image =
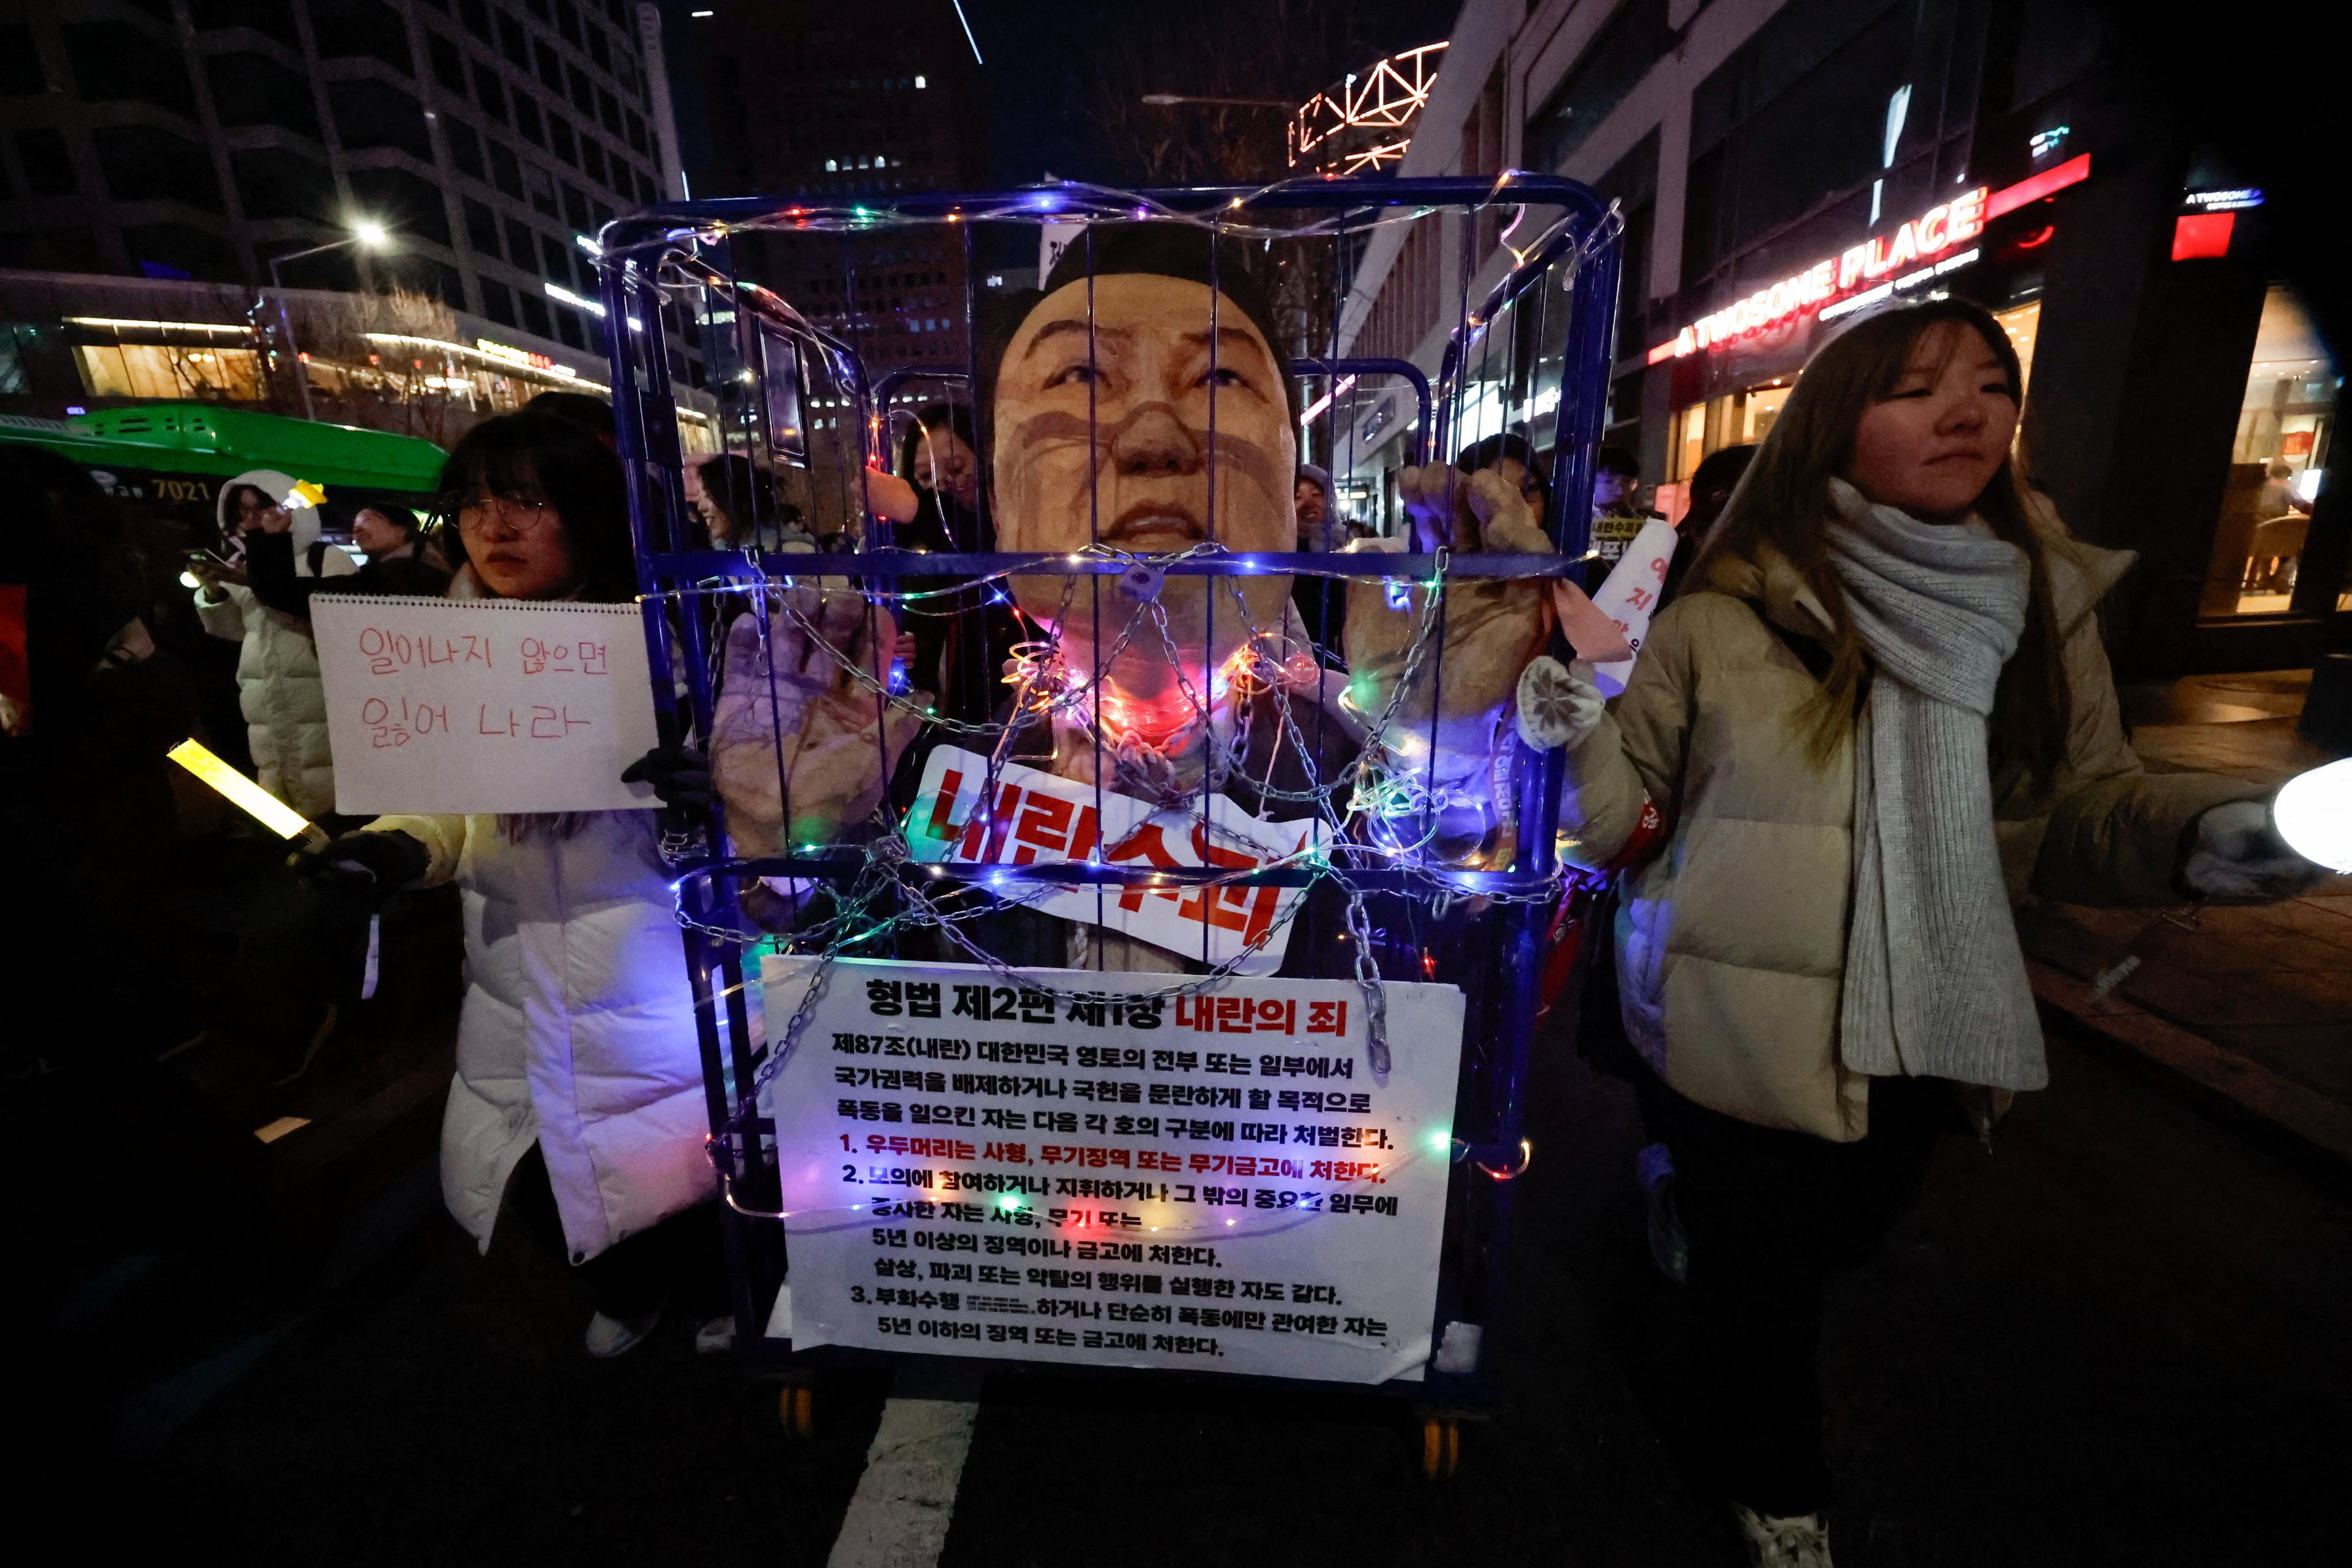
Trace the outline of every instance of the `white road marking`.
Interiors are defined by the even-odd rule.
[[[951,1519],[960,1478],[970,1447],[979,1405],[975,1385],[971,1398],[902,1396],[888,1399],[869,1449],[866,1468],[828,1559],[828,1568],[933,1568],[944,1546]],[[908,1385],[903,1371],[895,1388]]]

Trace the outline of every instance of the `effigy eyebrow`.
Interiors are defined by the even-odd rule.
[[[1221,348],[1236,346],[1248,350],[1257,357],[1262,365],[1271,369],[1271,356],[1258,337],[1247,329],[1236,326],[1220,326],[1215,334]],[[1211,333],[1203,331],[1183,334],[1183,342],[1197,346],[1207,346]]]
[[[1068,318],[1049,322],[1039,330],[1023,353],[1024,360],[1033,357],[1048,339],[1060,335],[1072,334],[1086,335],[1089,331],[1089,324],[1083,319]],[[1123,342],[1132,336],[1132,329],[1096,324],[1091,331],[1097,339]]]

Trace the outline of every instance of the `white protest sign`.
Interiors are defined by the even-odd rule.
[[[1041,225],[1038,263],[1038,286],[1042,289],[1055,265],[1071,244],[1075,243],[1087,226],[1084,222],[1049,222]]]
[[[990,759],[958,748],[941,747],[930,755],[905,828],[912,857],[922,862],[987,866],[1076,861],[1173,868],[1212,867],[1246,872],[1320,842],[1321,824],[1316,817],[1277,823],[1257,820],[1222,795],[1210,794],[1207,824],[1191,809],[1171,809],[1017,764],[1000,766],[993,805],[984,798]],[[1040,889],[1027,883],[1006,886],[1029,907],[1067,920],[1101,924],[1187,957],[1223,965],[1273,931],[1264,948],[1241,963],[1241,973],[1269,974],[1281,966],[1291,932],[1285,921],[1306,889],[1272,887]]]
[[[339,813],[543,813],[645,808],[659,805],[650,785],[621,784],[619,773],[656,742],[641,613],[635,605],[318,595],[310,599],[311,623],[324,685]]]
[[[774,1119],[792,1269],[790,1321],[795,1348],[826,1344],[1125,1367],[1184,1368],[1365,1384],[1421,1377],[1431,1346],[1465,1007],[1457,988],[1414,983],[1385,985],[1392,1071],[1376,1082],[1366,1060],[1362,992],[1350,981],[1225,980],[1202,995],[1160,996],[1178,977],[1066,969],[1025,973],[1063,994],[1004,984],[975,967],[838,960],[759,1109]],[[764,960],[765,1016],[779,1030],[802,1006],[818,960],[773,955]]]
[[[1649,623],[1657,606],[1658,595],[1679,539],[1673,523],[1654,515],[1627,545],[1593,599],[1594,605],[1624,634],[1636,657],[1646,637]],[[1605,698],[1622,693],[1633,668],[1633,657],[1622,660],[1595,665],[1595,683]]]

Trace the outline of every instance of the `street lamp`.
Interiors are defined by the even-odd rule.
[[[1297,106],[1286,100],[1279,100],[1185,95],[1160,92],[1142,94],[1139,100],[1145,104],[1162,107],[1190,104],[1270,108],[1290,110]]]
[[[353,246],[367,251],[389,250],[392,237],[383,225],[373,220],[362,219],[352,222],[351,234],[345,238],[295,252],[271,256],[268,264],[278,293],[278,303],[306,420],[316,419],[308,381],[286,304],[285,289],[278,268],[285,260],[301,258]]]

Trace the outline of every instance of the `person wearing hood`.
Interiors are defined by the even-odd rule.
[[[2322,875],[2274,838],[2259,786],[2209,774],[2148,773],[2127,744],[2095,611],[2131,559],[2075,542],[2022,490],[2011,456],[2023,378],[2006,333],[1979,305],[1945,299],[1864,318],[1816,353],[1613,705],[1583,675],[1556,666],[1567,780],[1559,826],[1569,863],[1604,868],[1628,849],[1643,820],[1664,823],[1659,852],[1631,877],[1617,927],[1623,1025],[1668,1091],[1664,1117],[1688,1247],[1687,1294],[1699,1432],[1757,1563],[1829,1568],[1827,1467],[1816,1361],[1824,1288],[1833,1268],[1864,1257],[1919,1192],[1939,1132],[1990,1130],[2011,1097],[2049,1081],[2042,1033],[2011,908],[2028,894],[2098,905],[2291,897]]]
[[[199,582],[194,601],[203,625],[214,637],[242,642],[237,669],[241,710],[247,724],[249,749],[261,786],[306,816],[323,817],[334,811],[334,788],[323,689],[314,645],[305,619],[263,604],[247,584],[244,563],[198,560],[188,570]],[[255,535],[284,532],[295,578],[325,579],[352,576],[359,568],[347,553],[320,541],[317,508],[289,503],[299,499],[293,478],[277,470],[257,469],[241,474],[221,488],[217,510],[223,537],[248,546]]]

